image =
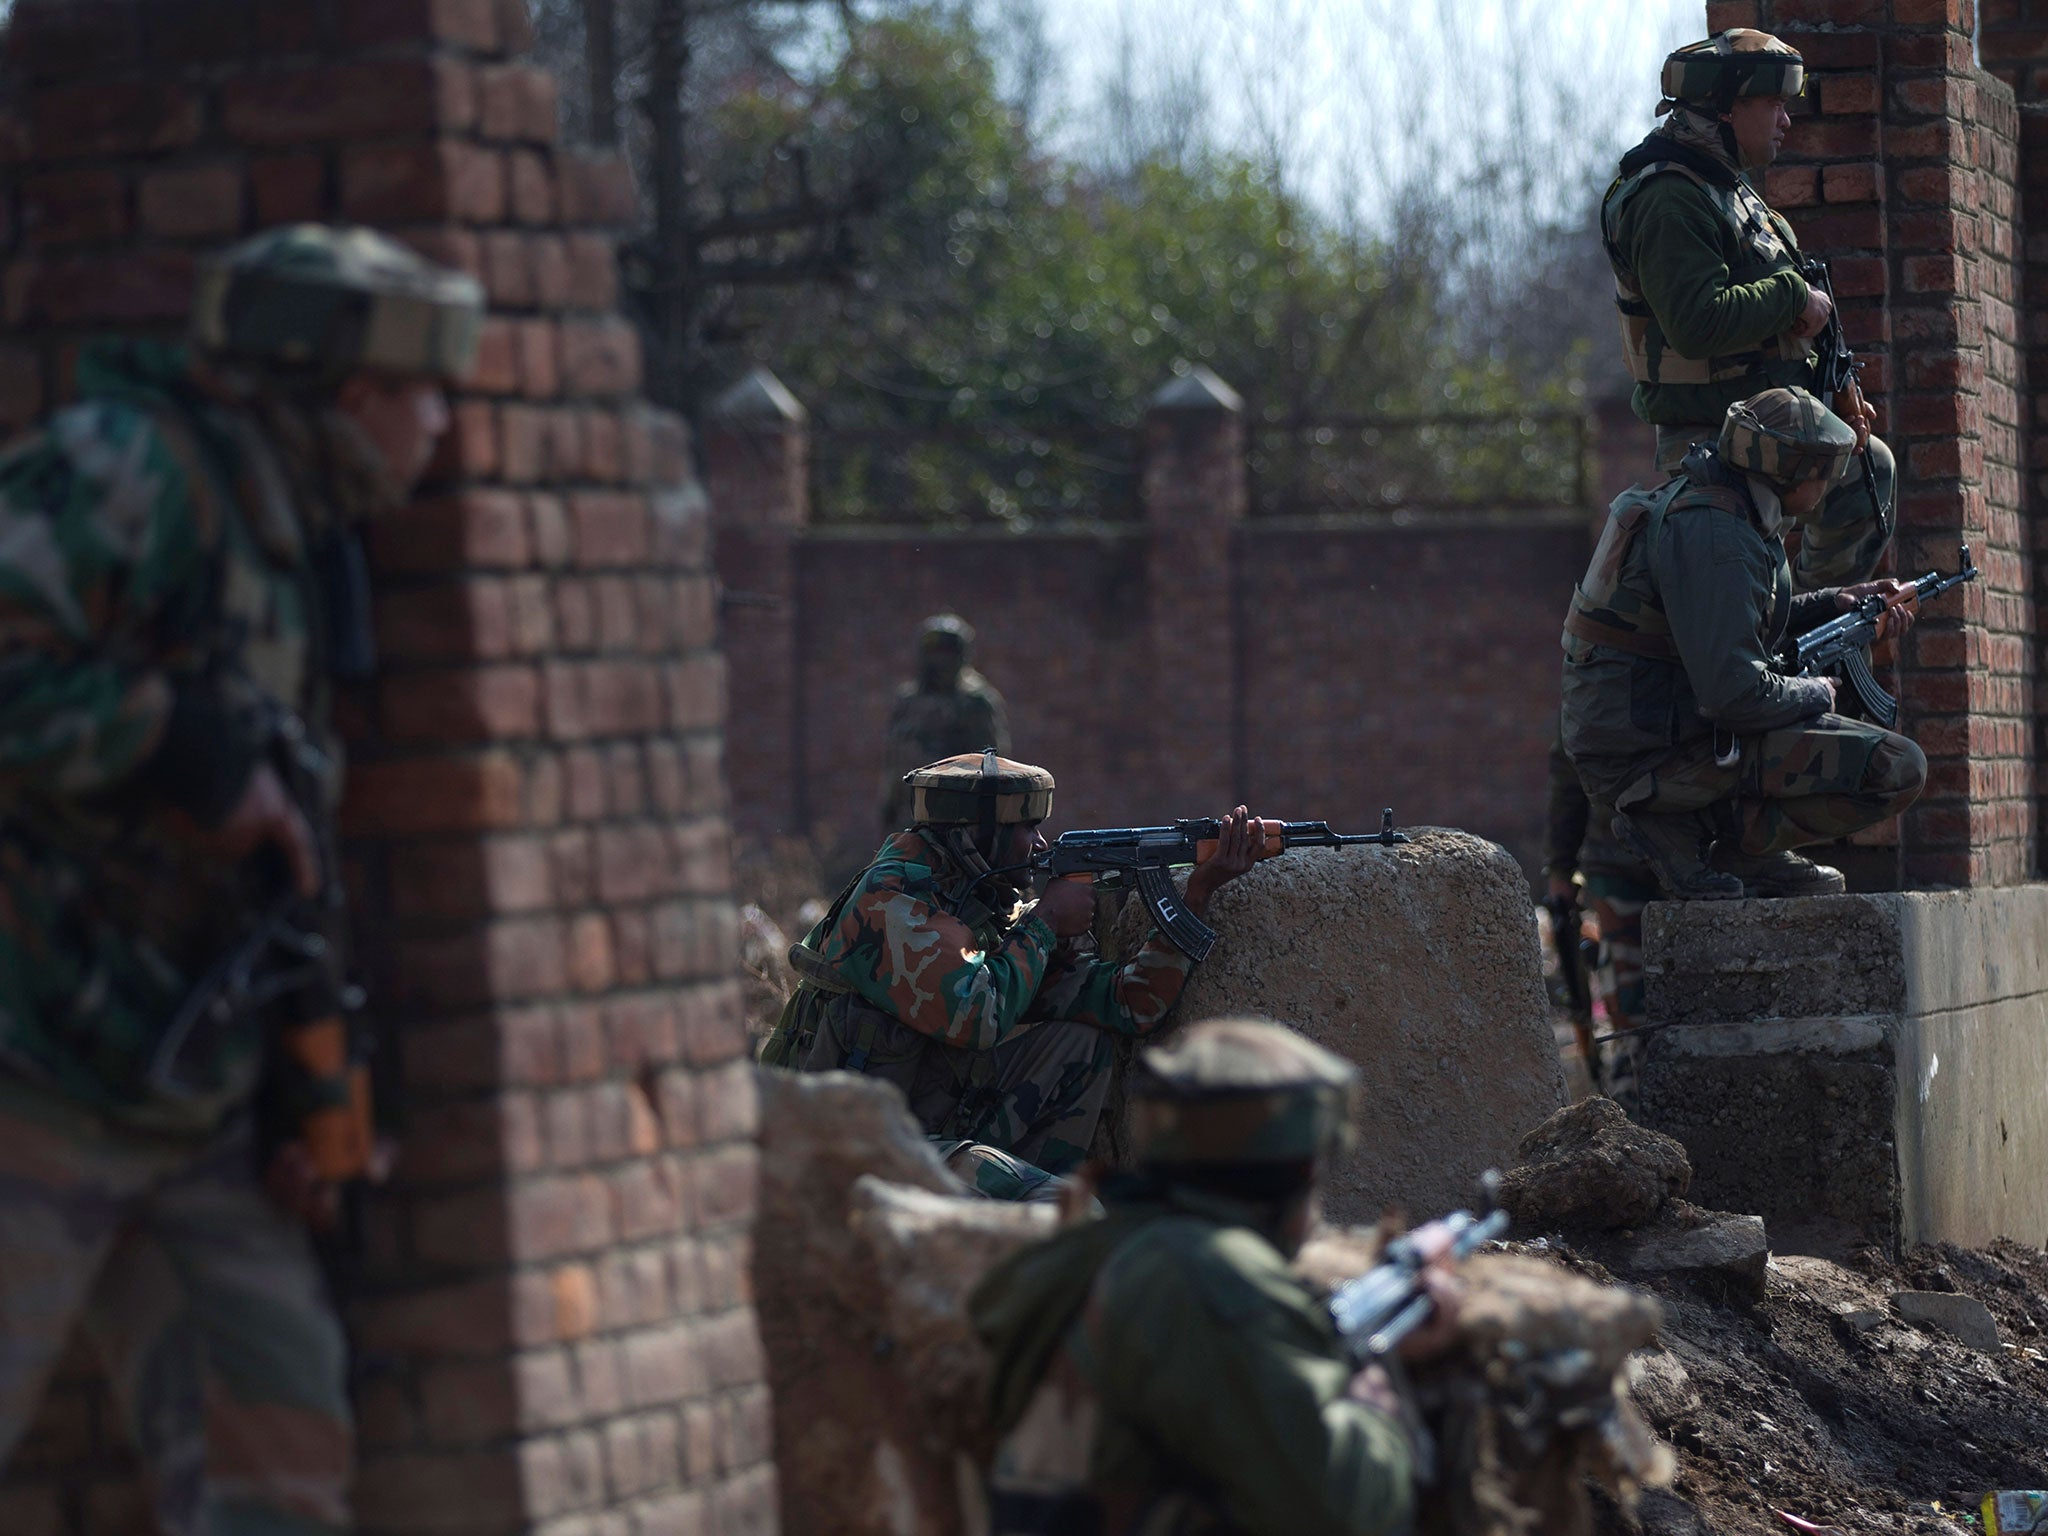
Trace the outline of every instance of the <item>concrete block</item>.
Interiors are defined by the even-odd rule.
[[[1994,1317],[1981,1301],[1956,1293],[1909,1291],[1894,1294],[1890,1300],[1903,1319],[1916,1325],[1934,1328],[1974,1348],[1994,1355],[2002,1352],[2002,1339]]]
[[[1656,1231],[1645,1235],[1630,1247],[1623,1262],[1628,1270],[1640,1273],[1671,1273],[1716,1276],[1755,1296],[1762,1295],[1770,1249],[1764,1221],[1754,1215],[1713,1212],[1698,1226],[1682,1231]]]
[[[1415,828],[1407,845],[1302,851],[1263,863],[1218,893],[1208,919],[1222,936],[1212,955],[1193,975],[1177,1009],[1178,1022],[1254,1013],[1284,1021],[1359,1066],[1363,1086],[1358,1149],[1336,1172],[1324,1201],[1333,1222],[1372,1222],[1389,1203],[1402,1204],[1418,1218],[1470,1204],[1480,1172],[1512,1163],[1516,1140],[1565,1103],[1565,1088],[1546,999],[1526,877],[1504,848],[1463,832]],[[1118,929],[1127,944],[1136,903],[1128,903]]]
[[[1647,1017],[1661,1023],[1723,1022],[1853,1014],[1894,1014],[1905,1007],[1906,985],[1894,899],[1886,896],[1837,896],[1782,900],[1650,904],[1643,919]]]

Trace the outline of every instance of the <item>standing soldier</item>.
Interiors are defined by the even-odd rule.
[[[1415,1455],[1391,1382],[1377,1363],[1360,1370],[1348,1357],[1329,1314],[1288,1267],[1316,1218],[1318,1190],[1347,1139],[1357,1075],[1348,1064],[1280,1025],[1249,1018],[1197,1022],[1171,1043],[1142,1054],[1132,1085],[1135,1170],[1103,1184],[1104,1217],[1078,1222],[996,1266],[969,1297],[969,1316],[992,1355],[990,1408],[1000,1440],[989,1478],[991,1536],[1090,1532],[1180,1536],[1392,1536],[1413,1529]],[[1437,1314],[1399,1347],[1404,1359],[1421,1359],[1449,1343],[1457,1317],[1455,1283],[1440,1259],[1423,1273]]]
[[[903,779],[911,770],[946,757],[992,748],[1005,757],[1012,750],[1003,697],[970,663],[976,631],[956,614],[942,613],[927,618],[920,627],[917,677],[900,686],[887,728],[886,768],[881,832],[885,836],[904,827],[909,798]]]
[[[1815,387],[1812,339],[1828,325],[1832,301],[1800,275],[1798,242],[1786,221],[1766,206],[1745,178],[1772,163],[1791,124],[1785,103],[1804,91],[1802,55],[1767,33],[1738,27],[1676,51],[1663,64],[1661,125],[1625,156],[1602,204],[1602,230],[1613,271],[1627,367],[1635,381],[1634,410],[1656,429],[1657,467],[1673,474],[1693,443],[1713,441],[1729,405],[1775,386]],[[1889,539],[1895,482],[1894,455],[1870,430],[1875,416],[1852,380],[1830,403],[1868,452],[1875,502],[1856,457],[1842,458],[1816,517],[1804,526],[1793,572],[1802,588],[1861,581],[1875,570]]]
[[[297,1058],[237,983],[286,939],[282,913],[334,910],[331,813],[339,788],[327,716],[332,681],[371,667],[359,522],[408,498],[450,419],[442,387],[469,369],[483,307],[479,286],[369,231],[297,225],[238,245],[201,272],[189,345],[103,343],[80,358],[80,402],[0,458],[0,1256],[0,1464],[21,1438],[64,1340],[82,1320],[145,1463],[164,1532],[345,1531],[353,1445],[342,1340],[305,1227],[333,1221],[338,1179],[367,1171],[367,1139],[351,1087],[334,1035]],[[302,962],[333,953],[313,932],[291,932]],[[295,1018],[293,1040],[325,1026]]]
[[[1697,445],[1662,489],[1620,495],[1565,619],[1562,738],[1590,798],[1613,807],[1612,828],[1620,844],[1648,864],[1665,896],[1680,899],[1831,894],[1845,889],[1842,874],[1792,851],[1890,819],[1914,802],[1926,780],[1926,757],[1907,737],[1833,713],[1836,686],[1832,679],[1785,676],[1771,665],[1783,641],[1845,612],[1866,594],[1882,595],[1889,609],[1880,637],[1902,633],[1912,624],[1911,588],[1893,579],[1794,595],[1783,540],[1784,526],[1816,517],[1841,465],[1854,451],[1855,433],[1803,389],[1772,389],[1730,408],[1716,445]]]
[[[1088,883],[1055,879],[1037,902],[1025,901],[1055,783],[1050,772],[985,752],[930,763],[908,776],[911,825],[893,834],[790,956],[802,981],[761,1055],[766,1064],[813,1071],[852,1070],[894,1083],[950,1165],[984,1195],[1015,1199],[1049,1196],[1051,1178],[1072,1172],[1085,1159],[1107,1094],[1117,1039],[1144,1038],[1162,1025],[1194,963],[1156,933],[1122,966],[1096,956],[1089,935],[1095,907]],[[1200,917],[1216,889],[1252,866],[1259,823],[1240,807],[1223,821],[1217,853],[1191,871],[1182,904]]]

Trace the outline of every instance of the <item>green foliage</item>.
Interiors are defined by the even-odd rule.
[[[884,211],[861,235],[872,281],[859,291],[780,294],[761,302],[747,350],[778,372],[815,413],[820,519],[1024,523],[1049,516],[1128,515],[1134,502],[1136,438],[1148,396],[1178,367],[1202,363],[1246,395],[1262,511],[1355,510],[1433,502],[1571,501],[1577,480],[1576,436],[1534,412],[1575,403],[1564,382],[1533,389],[1493,359],[1458,356],[1442,318],[1449,301],[1425,261],[1317,218],[1257,163],[1214,153],[1108,180],[1038,151],[999,95],[987,47],[963,12],[928,7],[867,24],[811,100],[763,91],[728,98],[716,126],[741,163],[800,132],[823,153],[818,176],[879,177]],[[1340,419],[1508,417],[1480,432],[1445,423],[1405,429],[1336,428]]]

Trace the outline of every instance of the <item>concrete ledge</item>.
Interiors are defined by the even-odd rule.
[[[1654,904],[1645,913],[1645,961],[1649,1020],[1643,1072],[1643,1118],[1684,1143],[1695,1168],[1695,1196],[1709,1204],[1761,1213],[1777,1227],[1845,1228],[1888,1245],[1939,1240],[1975,1244],[2000,1235],[2037,1245],[2048,1243],[2048,883],[2013,888],[1724,903]]]

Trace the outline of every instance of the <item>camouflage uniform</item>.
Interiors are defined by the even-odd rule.
[[[1774,386],[1812,387],[1813,347],[1789,331],[1809,300],[1796,238],[1786,221],[1767,206],[1746,181],[1732,134],[1719,116],[1738,95],[1795,96],[1804,88],[1801,56],[1767,34],[1739,27],[1674,53],[1664,66],[1662,124],[1624,157],[1602,204],[1602,232],[1615,279],[1625,361],[1635,382],[1634,409],[1656,429],[1656,467],[1673,475],[1693,444],[1713,441],[1728,405]],[[1818,516],[1801,529],[1793,572],[1803,588],[1855,583],[1875,572],[1889,540],[1896,486],[1895,456],[1873,435],[1868,444],[1877,499],[1874,505],[1858,461],[1842,461]]]
[[[912,774],[916,825],[894,834],[790,956],[803,981],[762,1054],[764,1062],[812,1071],[851,1070],[882,1078],[904,1090],[911,1112],[953,1166],[986,1195],[1026,1199],[1083,1162],[1109,1088],[1116,1040],[1146,1036],[1164,1022],[1193,964],[1157,934],[1125,965],[1099,959],[1087,937],[1063,940],[992,876],[965,818],[985,804],[993,827],[1038,822],[1049,811],[1052,780],[1042,769],[969,753]],[[956,808],[934,804],[939,792],[918,786],[922,779],[969,781],[986,763],[989,783],[1007,786],[983,800],[961,791]]]
[[[1289,1536],[1307,1532],[1378,1536],[1407,1529],[1413,1512],[1413,1453],[1392,1403],[1363,1401],[1327,1311],[1289,1269],[1287,1251],[1316,1177],[1343,1135],[1354,1076],[1347,1065],[1277,1025],[1243,1019],[1194,1024],[1172,1044],[1145,1053],[1133,1087],[1137,1171],[1103,1186],[1104,1217],[1080,1222],[995,1267],[970,1297],[970,1318],[992,1354],[991,1415],[1000,1438],[989,1476],[992,1536],[1098,1531],[1165,1536]]]
[[[168,1072],[156,1058],[181,1003],[274,900],[274,880],[201,851],[180,828],[218,826],[273,748],[282,713],[333,763],[325,716],[337,639],[363,633],[339,609],[361,590],[351,523],[399,490],[369,437],[328,403],[340,375],[363,365],[405,378],[465,370],[482,303],[476,286],[370,234],[306,228],[259,237],[204,272],[193,318],[197,356],[170,345],[101,344],[80,359],[78,403],[0,457],[0,1127],[0,1463],[28,1424],[62,1343],[80,1321],[100,1348],[129,1427],[150,1468],[160,1524],[170,1533],[301,1533],[345,1528],[351,1437],[340,1337],[305,1232],[260,1193],[251,1103],[268,1049],[257,1021],[234,1018]]]
[[[937,614],[925,620],[919,630],[919,677],[900,686],[888,723],[881,829],[885,835],[905,825],[909,803],[903,780],[910,771],[949,756],[992,748],[1000,755],[1010,755],[1011,741],[1003,697],[969,662],[975,636],[974,628],[953,614]]]
[[[1782,389],[1732,407],[1718,446],[1694,449],[1681,474],[1654,494],[1633,490],[1618,498],[1566,620],[1562,737],[1589,796],[1619,811],[1614,825],[1625,846],[1650,857],[1630,836],[1641,817],[1686,820],[1716,844],[1716,856],[1758,858],[1837,838],[1899,814],[1917,795],[1927,772],[1923,754],[1903,736],[1833,714],[1824,682],[1784,675],[1771,665],[1783,641],[1840,613],[1834,588],[1795,595],[1781,533],[1786,519],[1776,490],[1826,475],[1854,440],[1848,428],[1803,391]],[[1706,881],[1695,894],[1743,895],[1741,880]]]

